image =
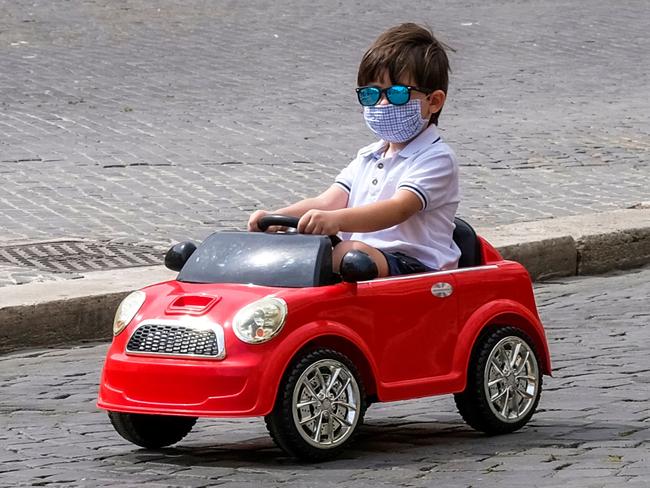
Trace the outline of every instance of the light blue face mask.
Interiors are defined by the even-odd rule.
[[[404,105],[394,105],[390,104],[384,105],[364,106],[364,118],[369,129],[379,138],[392,143],[401,143],[409,141],[418,135],[428,125],[428,120],[421,117],[421,101],[418,99],[412,99]]]

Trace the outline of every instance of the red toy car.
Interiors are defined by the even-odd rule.
[[[543,327],[538,316],[529,277],[522,265],[505,260],[465,222],[457,218],[454,238],[462,252],[459,269],[375,279],[359,255],[343,262],[340,276],[331,272],[332,243],[327,236],[236,232],[213,233],[198,248],[189,241],[173,246],[166,255],[167,266],[180,272],[176,280],[149,286],[126,297],[118,309],[114,324],[114,336],[102,373],[98,406],[108,411],[111,422],[120,435],[141,447],[158,448],[178,442],[190,431],[198,417],[264,417],[273,440],[289,454],[312,461],[334,457],[352,440],[370,403],[454,393],[459,412],[470,426],[492,435],[516,431],[530,420],[541,395],[542,375],[551,373],[550,357]],[[298,220],[269,215],[260,225],[296,225]]]

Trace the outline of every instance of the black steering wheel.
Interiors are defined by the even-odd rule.
[[[261,231],[266,231],[271,226],[280,226],[293,228],[297,230],[298,224],[300,219],[296,217],[277,214],[271,214],[263,217],[258,221],[258,226]],[[336,235],[331,235],[330,238],[333,247],[340,243],[341,239]]]
[[[265,231],[271,226],[277,226],[288,227],[292,228],[297,229],[299,221],[299,218],[291,216],[276,214],[272,214],[262,217],[258,222],[258,226],[261,231]]]

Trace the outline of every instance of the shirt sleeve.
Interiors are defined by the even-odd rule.
[[[411,167],[403,175],[397,185],[397,190],[403,189],[413,192],[420,200],[422,205],[421,210],[436,208],[447,203],[458,201],[458,171],[455,156],[451,153],[444,152],[425,156],[414,161]]]
[[[360,157],[358,156],[350,162],[335,178],[335,183],[349,194],[351,191],[355,176],[357,174],[360,163]]]

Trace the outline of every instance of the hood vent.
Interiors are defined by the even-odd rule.
[[[196,295],[183,295],[178,297],[167,307],[166,314],[201,315],[205,313],[221,299],[221,297],[201,294]]]

